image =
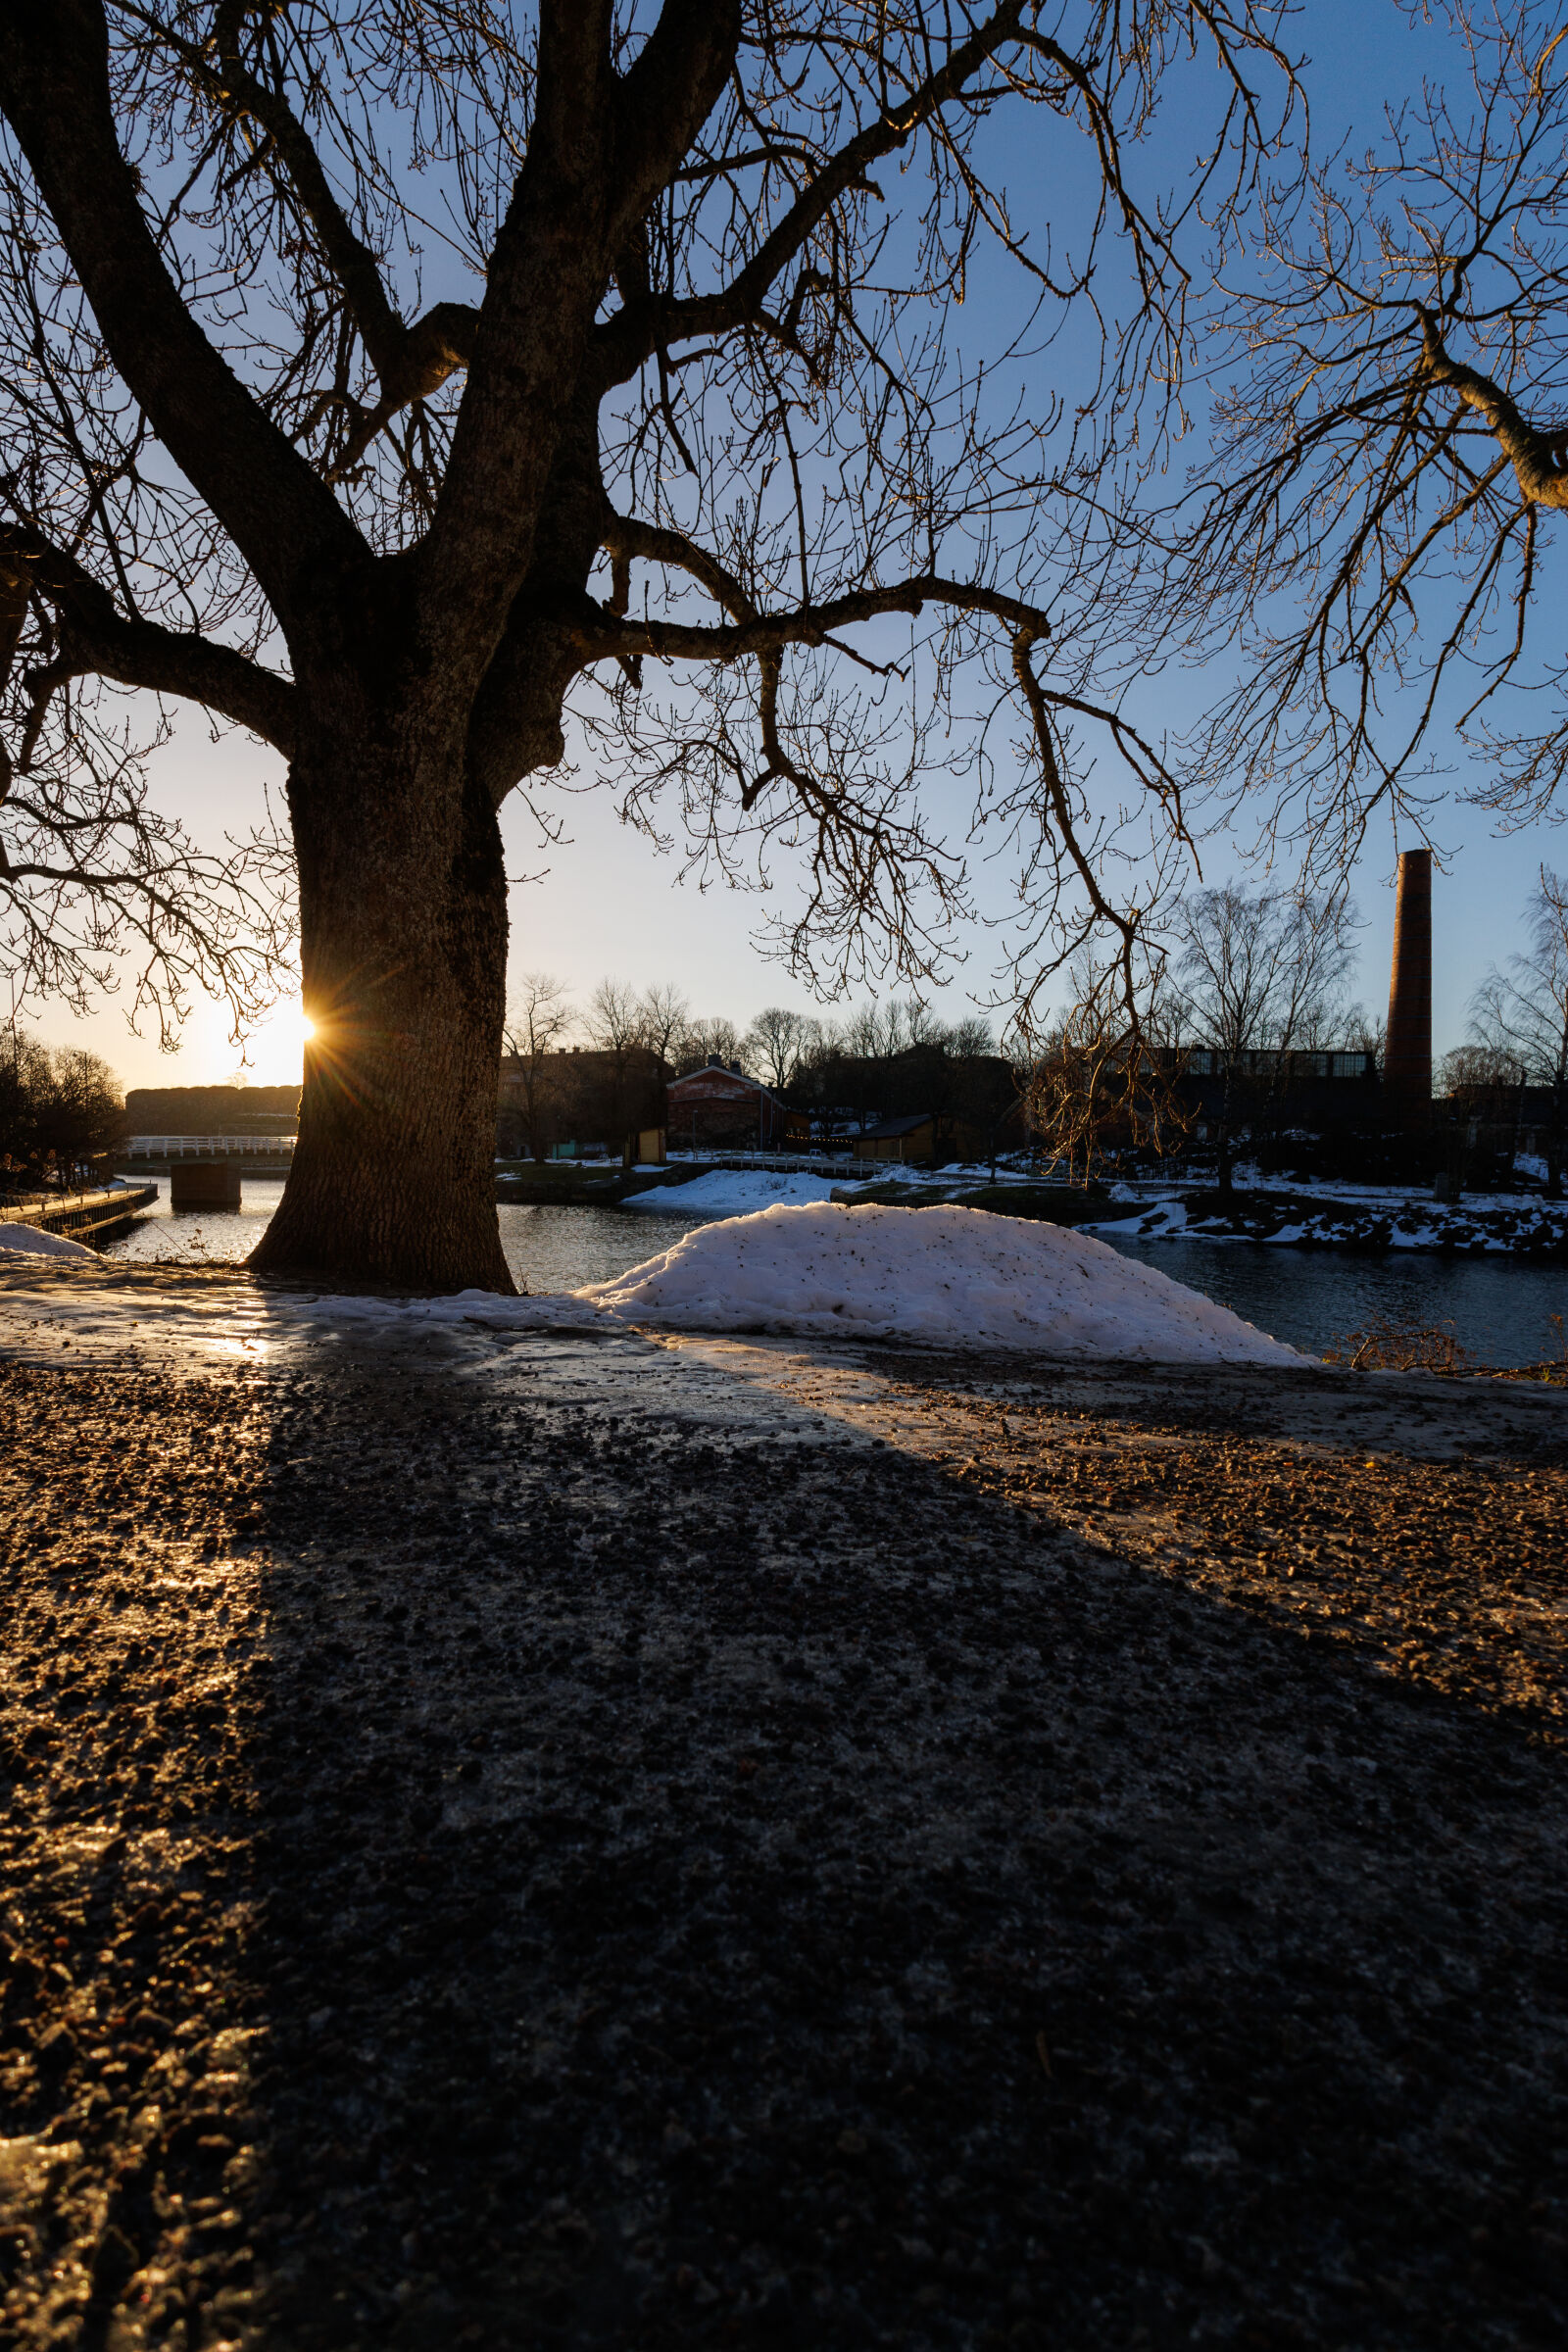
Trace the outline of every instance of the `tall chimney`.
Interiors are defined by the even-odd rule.
[[[1392,1123],[1405,1130],[1420,1130],[1430,1125],[1432,1082],[1431,996],[1431,853],[1424,849],[1404,852],[1399,855],[1397,892],[1384,1080],[1385,1098]]]

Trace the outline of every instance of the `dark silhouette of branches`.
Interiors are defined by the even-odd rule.
[[[1228,219],[1274,136],[1255,96],[1258,60],[1291,76],[1261,8],[1042,9],[1031,0],[949,13],[837,5],[513,12],[476,0],[293,8],[70,0],[59,10],[15,8],[0,70],[14,140],[3,165],[8,552],[40,627],[23,690],[32,710],[96,677],[192,700],[292,755],[305,613],[322,567],[367,589],[370,556],[417,558],[424,627],[474,692],[469,755],[495,800],[562,755],[562,703],[575,677],[611,681],[586,715],[632,764],[627,810],[643,823],[671,785],[696,858],[739,877],[783,842],[806,853],[808,901],[782,936],[803,968],[841,961],[871,924],[914,973],[962,897],[960,867],[910,800],[924,766],[948,764],[953,682],[986,638],[1046,649],[1063,593],[1075,644],[1115,631],[1075,584],[1117,468],[1153,462],[1187,363],[1186,225],[1200,204]],[[984,126],[999,105],[1027,105],[1060,127],[1063,184],[1095,194],[1080,251],[1059,255],[993,174]],[[1137,149],[1166,80],[1200,45],[1219,60],[1224,97],[1197,178],[1172,196],[1137,185]],[[1030,294],[1003,407],[948,336],[947,308],[984,242],[1015,264]],[[1019,407],[1020,364],[1080,304],[1100,322],[1099,372],[1064,429],[1053,374]],[[1083,705],[1036,659],[1025,693],[1033,723],[1070,704],[1105,726],[1141,790],[1167,786],[1109,708]],[[569,334],[538,183],[590,195],[571,232],[587,270]],[[1092,876],[1046,762],[1037,813],[1079,883]],[[904,652],[863,651],[854,633],[899,615]],[[672,697],[648,693],[649,666],[683,665]],[[1100,291],[1112,252],[1127,268],[1125,302]],[[917,672],[926,717],[888,706]],[[471,297],[419,301],[423,270]]]
[[[2,727],[19,777],[54,743],[60,794],[100,792],[78,778],[99,694],[181,698],[273,745],[287,759],[311,1042],[291,1182],[263,1257],[434,1282],[509,1281],[494,1229],[490,1135],[504,1013],[506,886],[497,810],[564,777],[568,739],[646,832],[678,834],[697,872],[770,889],[782,862],[805,871],[804,903],[770,929],[798,972],[826,985],[872,961],[920,980],[965,901],[964,830],[950,786],[1024,846],[1034,939],[1047,967],[1087,934],[1055,895],[1087,893],[1089,932],[1111,928],[1125,984],[1146,916],[1113,870],[1124,813],[1167,846],[1182,833],[1176,774],[1123,716],[1145,658],[1116,560],[1182,424],[1198,238],[1233,233],[1291,118],[1297,90],[1270,0],[9,0],[0,10],[0,571],[17,657]],[[1147,136],[1167,102],[1202,126],[1197,163],[1165,185]],[[1128,808],[1086,818],[1095,745],[1113,762]],[[211,928],[187,966],[239,954],[239,931]],[[1004,137],[1029,125],[1027,173],[1009,190]],[[989,336],[959,302],[982,268],[988,286]],[[93,863],[78,878],[110,909],[125,906]]]
[[[1440,16],[1451,35],[1452,72],[1388,119],[1381,139],[1357,159],[1337,158],[1300,196],[1265,208],[1256,270],[1237,270],[1215,316],[1216,459],[1194,482],[1179,555],[1146,612],[1152,629],[1178,628],[1200,660],[1241,646],[1242,680],[1214,717],[1195,763],[1235,800],[1258,794],[1327,869],[1343,870],[1380,805],[1420,815],[1429,776],[1455,731],[1487,754],[1486,775],[1469,796],[1514,825],[1548,808],[1567,763],[1558,517],[1568,506],[1568,45],[1558,12],[1526,0],[1486,13],[1458,0]]]

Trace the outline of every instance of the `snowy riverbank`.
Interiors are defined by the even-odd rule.
[[[1301,1357],[1209,1298],[1072,1230],[958,1207],[923,1209],[819,1203],[777,1204],[757,1214],[696,1225],[671,1247],[612,1280],[570,1294],[511,1298],[473,1290],[442,1298],[341,1295],[252,1283],[242,1275],[150,1268],[113,1272],[96,1259],[0,1255],[0,1345],[30,1355],[170,1345],[219,1356],[264,1358],[328,1333],[369,1347],[408,1345],[443,1332],[652,1326],[694,1331],[760,1330],[810,1337],[896,1339],[925,1347],[1026,1349],[1043,1357],[1155,1362],[1296,1364]]]
[[[1475,1199],[1450,1205],[1395,1192],[1331,1195],[1298,1192],[1286,1194],[1246,1193],[1228,1199],[1213,1192],[1148,1200],[1089,1223],[1081,1229],[1101,1235],[1148,1241],[1171,1239],[1254,1242],[1279,1247],[1330,1247],[1373,1251],[1399,1250],[1551,1259],[1568,1257],[1568,1204],[1525,1196]]]

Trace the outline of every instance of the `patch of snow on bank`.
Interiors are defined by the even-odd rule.
[[[958,1206],[924,1208],[819,1204],[771,1207],[758,1214],[696,1228],[670,1250],[613,1280],[584,1289],[576,1297],[621,1318],[711,1330],[763,1328],[811,1336],[894,1337],[949,1346],[1026,1347],[1058,1356],[1299,1364],[1301,1356],[1202,1296],[1079,1232]]]
[[[1078,1227],[1081,1232],[1100,1235],[1118,1235],[1130,1238],[1155,1239],[1170,1238],[1184,1234],[1189,1219],[1185,1203],[1176,1200],[1163,1202],[1133,1217],[1114,1220],[1100,1220]]]
[[[71,1238],[20,1223],[0,1222],[0,1252],[12,1254],[32,1254],[92,1259],[98,1254],[84,1245]]]
[[[845,1180],[799,1173],[715,1169],[686,1183],[657,1188],[624,1198],[621,1206],[670,1213],[694,1213],[729,1219],[780,1203],[796,1205],[826,1202]]]

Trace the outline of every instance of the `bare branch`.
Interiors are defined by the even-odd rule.
[[[141,212],[134,179],[117,141],[110,92],[107,26],[100,0],[18,0],[0,22],[0,100],[74,260],[114,361],[147,409],[176,462],[244,550],[275,611],[286,615],[298,610],[322,563],[354,566],[365,554],[357,533],[309,466],[239,382],[202,332],[166,269]]]
[[[195,702],[238,722],[288,755],[292,751],[295,722],[295,692],[288,682],[222,645],[119,613],[109,593],[74,561],[24,528],[0,525],[0,612],[16,613],[18,630],[29,595],[49,601],[63,615],[67,627],[53,680],[92,673]]]
[[[1528,423],[1507,392],[1481,371],[1452,360],[1446,351],[1434,314],[1421,308],[1422,363],[1425,374],[1434,383],[1456,392],[1465,405],[1481,416],[1513,467],[1522,496],[1531,504],[1568,510],[1568,422],[1543,430]]]

